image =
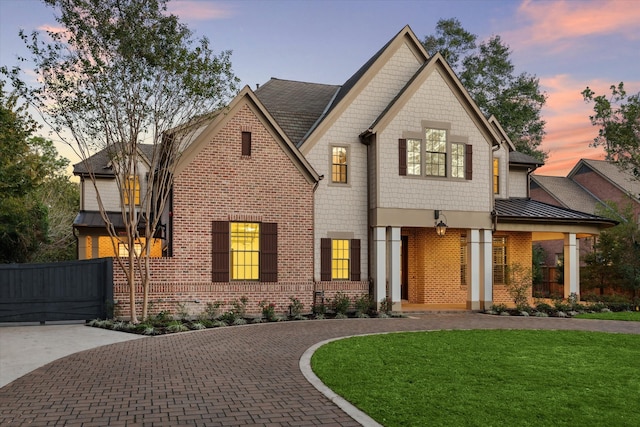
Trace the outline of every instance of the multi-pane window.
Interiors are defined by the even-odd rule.
[[[461,285],[467,285],[467,268],[468,262],[467,247],[468,249],[466,235],[461,235],[460,242],[460,281]]]
[[[260,243],[260,223],[238,222],[232,222],[230,232],[230,268],[232,280],[259,280]]]
[[[332,183],[347,183],[348,162],[347,161],[347,147],[332,147]]]
[[[493,279],[495,284],[506,284],[507,264],[507,237],[493,237]]]
[[[349,266],[350,258],[350,240],[346,239],[334,239],[331,241],[332,247],[332,255],[331,259],[332,271],[332,280],[348,280],[350,270]]]
[[[118,256],[121,258],[127,258],[129,255],[128,245],[124,243],[120,242],[119,244],[118,242]],[[140,243],[134,243],[134,251],[135,255],[139,257],[141,255],[142,251],[142,244]]]
[[[453,178],[465,178],[466,167],[465,162],[465,158],[466,144],[458,143],[454,143],[450,146],[452,147],[451,158],[452,168],[451,173]]]
[[[493,162],[493,193],[495,194],[499,194],[499,159],[494,157]]]
[[[421,145],[422,141],[418,139],[407,139],[407,175],[421,175]]]
[[[138,176],[131,175],[126,178],[124,184],[124,193],[123,191],[124,199],[124,204],[129,206],[130,202],[130,196],[133,196],[133,200],[135,205],[140,205],[140,184]]]
[[[425,129],[425,175],[430,176],[435,176],[446,177],[446,151],[447,147],[446,136],[446,130],[438,129]]]

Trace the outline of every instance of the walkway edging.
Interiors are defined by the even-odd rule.
[[[366,427],[384,427],[365,413],[337,394],[323,383],[313,372],[311,366],[311,359],[316,350],[322,346],[331,342],[362,335],[352,335],[325,340],[317,343],[307,349],[301,357],[299,363],[300,370],[307,380],[313,386],[357,422]],[[363,334],[366,335],[380,335],[378,334]]]

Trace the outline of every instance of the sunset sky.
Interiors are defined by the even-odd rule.
[[[565,175],[580,158],[603,158],[603,150],[589,147],[598,130],[589,123],[591,106],[583,101],[580,93],[587,85],[598,94],[609,92],[609,86],[624,80],[628,93],[640,92],[640,4],[637,0],[555,1],[458,0],[426,1],[343,0],[339,1],[251,1],[179,1],[173,0],[169,8],[199,36],[208,36],[214,51],[233,50],[231,58],[235,74],[254,89],[272,77],[329,84],[342,84],[364,63],[405,25],[409,24],[420,40],[434,32],[437,20],[456,17],[465,29],[477,35],[482,40],[497,34],[510,46],[516,71],[536,75],[549,98],[543,112],[547,132],[542,148],[550,153],[547,164],[538,170],[538,174]],[[54,10],[35,0],[0,0],[0,65],[14,66],[19,55],[27,55],[27,51],[17,34],[20,28],[28,31],[55,27]],[[58,150],[77,162],[63,146]]]

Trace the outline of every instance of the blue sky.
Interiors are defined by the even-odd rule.
[[[536,75],[549,98],[543,112],[548,132],[542,147],[550,153],[548,164],[538,171],[543,174],[565,175],[579,157],[602,158],[602,150],[588,147],[598,131],[589,124],[590,105],[583,103],[580,93],[587,85],[599,93],[607,92],[609,85],[624,81],[629,92],[640,91],[640,3],[634,0],[509,1],[505,0],[393,1],[378,0],[306,1],[247,0],[233,1],[173,1],[169,8],[199,36],[208,36],[215,51],[232,50],[233,70],[243,83],[252,87],[273,77],[322,83],[342,84],[364,63],[405,25],[409,24],[420,40],[434,32],[438,19],[456,17],[466,30],[478,35],[481,40],[497,34],[511,47],[513,60],[517,71]],[[0,65],[15,66],[17,56],[28,54],[17,33],[20,28],[30,31],[56,25],[53,10],[37,0],[0,0]]]

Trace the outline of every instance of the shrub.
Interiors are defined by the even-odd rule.
[[[180,320],[172,320],[167,326],[167,331],[174,333],[187,331],[190,329]]]
[[[267,321],[271,322],[276,320],[275,311],[275,305],[274,303],[270,303],[265,300],[264,300],[259,303],[259,305],[262,310],[262,315]]]
[[[346,316],[346,314],[351,304],[349,297],[345,294],[341,292],[337,292],[334,297],[333,302],[333,308],[336,313],[336,318],[338,315],[342,315]]]
[[[205,315],[207,319],[214,320],[218,317],[219,309],[222,304],[221,302],[217,301],[215,302],[208,302],[204,311],[204,315]]]
[[[362,294],[361,296],[354,299],[354,303],[356,310],[356,317],[369,317],[368,314],[371,308],[372,302],[371,298],[369,294]]]
[[[298,320],[304,319],[302,312],[304,305],[296,298],[292,296],[288,299],[290,299],[291,303],[289,306],[290,313],[293,319]]]
[[[563,314],[571,310],[571,306],[569,304],[565,303],[563,299],[561,298],[557,298],[553,300],[555,311],[558,312],[563,312]],[[558,316],[561,317],[563,316]]]
[[[380,307],[379,312],[387,315],[392,312],[393,306],[392,301],[390,297],[384,297],[380,302]]]
[[[509,266],[507,270],[507,279],[506,288],[514,303],[518,311],[524,311],[528,312],[531,310],[528,302],[532,284],[532,272],[531,268],[526,268],[517,263],[514,263]]]
[[[544,302],[538,302],[535,307],[538,312],[548,314],[553,312],[554,310],[552,306]]]
[[[501,314],[505,312],[507,312],[507,308],[506,304],[493,304],[491,307],[491,311],[495,313],[496,314]]]
[[[325,317],[327,309],[326,305],[323,303],[319,303],[321,304],[316,304],[312,306],[312,312],[314,316],[314,318],[318,319],[322,319]]]
[[[187,321],[189,317],[189,311],[186,303],[185,302],[181,302],[177,304],[176,312],[178,316],[179,319],[183,322]]]

